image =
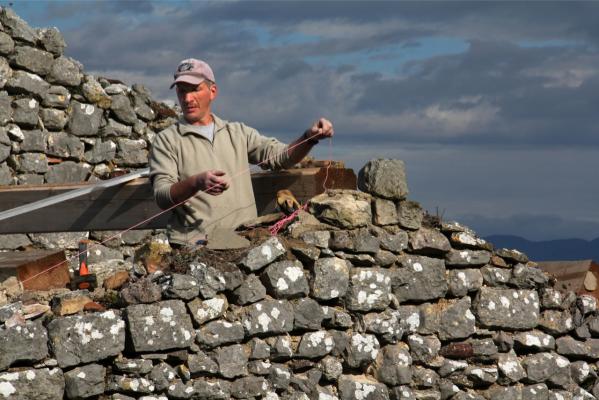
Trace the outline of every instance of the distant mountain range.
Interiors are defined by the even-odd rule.
[[[575,260],[592,259],[599,262],[599,237],[591,241],[579,239],[567,239],[544,241],[531,241],[521,237],[510,235],[491,235],[484,238],[495,245],[495,248],[503,248],[516,249],[525,253],[532,261],[567,260]]]

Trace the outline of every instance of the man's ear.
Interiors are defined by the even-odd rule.
[[[215,100],[218,95],[218,88],[216,84],[217,83],[215,83],[211,85],[209,89],[210,89],[210,96],[211,100]]]

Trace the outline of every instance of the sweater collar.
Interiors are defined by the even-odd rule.
[[[179,120],[177,126],[178,124],[179,131],[181,135],[191,134],[195,133],[193,130],[189,129],[189,123],[188,125],[182,116]],[[226,122],[214,114],[210,114],[212,115],[215,126],[215,133],[225,128]]]

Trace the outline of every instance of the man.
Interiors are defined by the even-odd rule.
[[[176,87],[177,96],[183,115],[179,121],[159,133],[153,142],[150,157],[150,177],[157,203],[163,210],[185,201],[172,211],[169,222],[169,240],[176,245],[193,244],[200,234],[209,234],[214,228],[233,228],[245,221],[255,218],[257,214],[248,164],[260,164],[263,168],[276,169],[288,168],[302,160],[319,140],[334,136],[333,126],[327,119],[321,118],[310,127],[301,136],[288,146],[275,139],[262,136],[256,130],[241,123],[224,121],[211,112],[212,102],[217,98],[218,90],[212,69],[203,61],[195,59],[185,59],[179,64],[171,88]]]

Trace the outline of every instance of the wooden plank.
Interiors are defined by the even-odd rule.
[[[161,212],[154,202],[152,190],[147,178],[140,178],[121,186],[101,189],[80,197],[32,212],[5,220],[0,223],[0,234],[14,233],[85,231],[92,230],[124,230]],[[315,195],[324,191],[323,186],[327,172],[325,168],[308,168],[270,173],[261,173],[253,174],[252,179],[258,212],[262,215],[273,211],[276,191],[282,189],[289,189],[295,194],[299,201],[304,202]],[[67,184],[63,185],[31,185],[0,187],[0,212],[71,190],[79,188],[87,184]],[[356,177],[351,169],[329,168],[326,188],[356,188]],[[135,228],[140,229],[166,228],[169,213],[163,215]]]

